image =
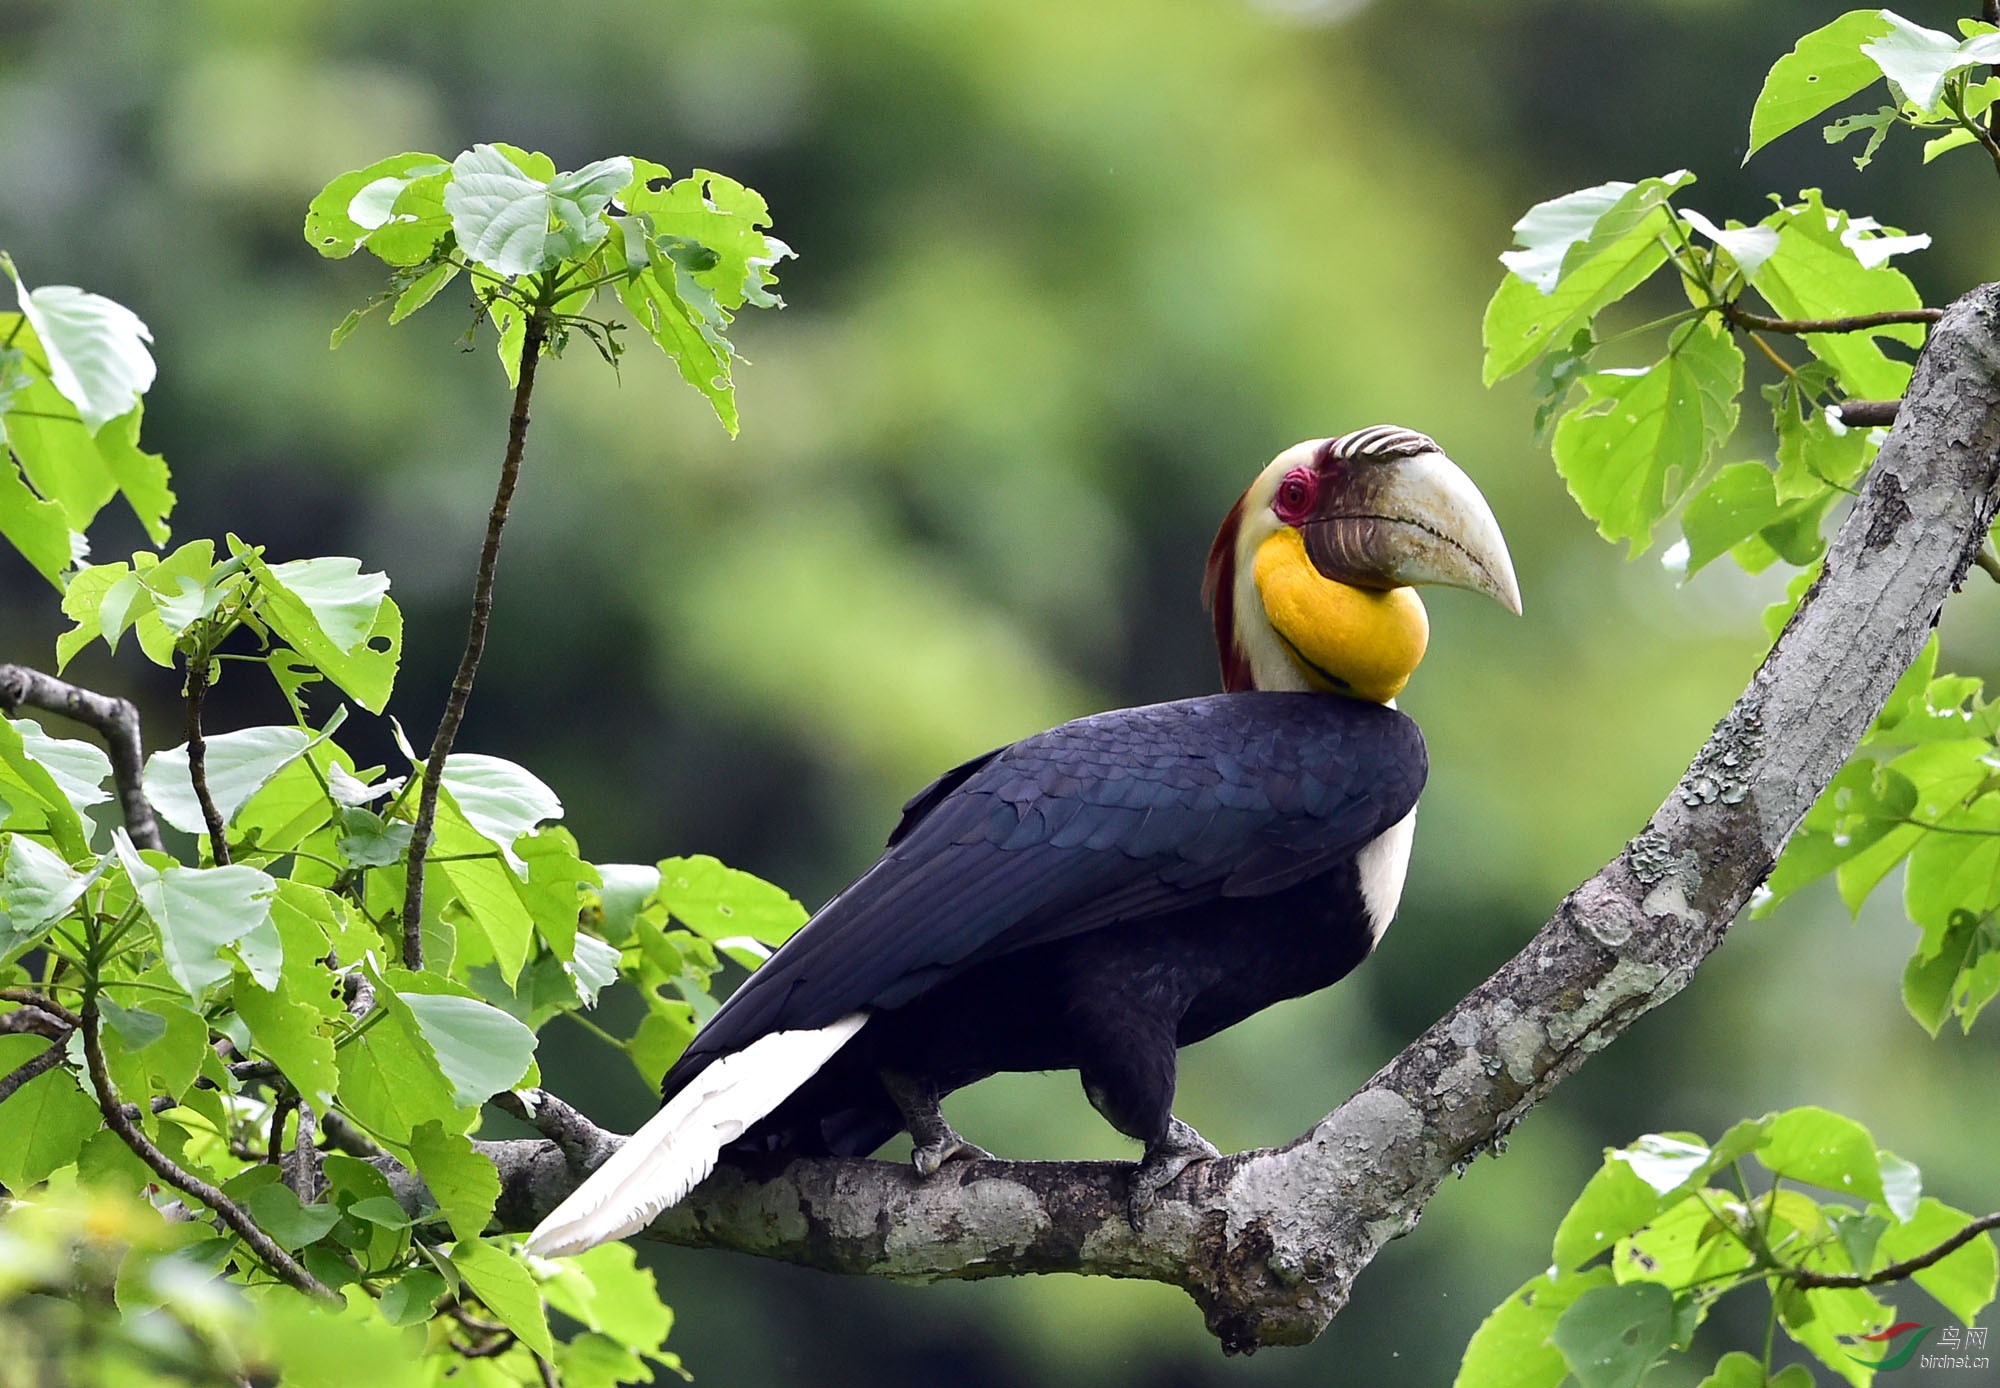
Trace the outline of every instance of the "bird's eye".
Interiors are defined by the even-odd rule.
[[[1316,473],[1306,468],[1297,468],[1288,473],[1280,483],[1273,504],[1277,517],[1288,524],[1297,524],[1309,515],[1317,496],[1318,480]]]

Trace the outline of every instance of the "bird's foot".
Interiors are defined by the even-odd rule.
[[[928,1180],[949,1160],[990,1159],[992,1154],[962,1138],[942,1116],[939,1096],[932,1086],[909,1077],[885,1072],[880,1076],[885,1088],[896,1105],[913,1140],[912,1165],[921,1178]]]
[[[993,1158],[991,1153],[964,1139],[948,1126],[944,1125],[941,1132],[913,1148],[912,1163],[919,1176],[927,1180],[934,1176],[945,1163],[952,1160],[981,1160]]]
[[[1177,1118],[1170,1117],[1167,1133],[1161,1141],[1149,1149],[1130,1177],[1127,1218],[1136,1230],[1156,1203],[1158,1192],[1173,1181],[1194,1161],[1219,1157],[1219,1150],[1189,1125]]]

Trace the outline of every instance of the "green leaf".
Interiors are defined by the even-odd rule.
[[[247,1025],[259,1051],[274,1062],[301,1095],[319,1107],[329,1105],[340,1085],[333,1040],[322,1032],[323,1011],[298,997],[288,978],[274,990],[239,984],[234,995],[234,1007]]]
[[[1741,1226],[1748,1222],[1748,1213],[1736,1197],[1719,1189],[1705,1189],[1674,1202],[1649,1224],[1618,1242],[1612,1268],[1619,1282],[1650,1281],[1683,1288],[1701,1279],[1722,1276],[1747,1269],[1754,1261],[1737,1239],[1726,1235],[1712,1210]]]
[[[373,1301],[364,1297],[338,1310],[282,1286],[261,1290],[256,1304],[260,1331],[282,1373],[283,1388],[351,1388],[360,1383],[372,1388],[415,1388],[436,1382],[430,1370],[435,1361],[414,1354],[408,1336],[378,1315]]]
[[[1701,1381],[1697,1388],[1766,1388],[1767,1381],[1762,1362],[1754,1356],[1739,1350],[1724,1355],[1710,1375]]]
[[[1613,1160],[1621,1161],[1660,1197],[1668,1195],[1709,1170],[1711,1149],[1702,1143],[1664,1134],[1645,1134],[1623,1151],[1613,1154]]]
[[[330,1203],[302,1204],[295,1193],[282,1184],[274,1182],[260,1187],[249,1194],[246,1200],[248,1211],[257,1224],[284,1248],[294,1252],[324,1237],[341,1218],[341,1209]]]
[[[205,737],[205,778],[211,799],[225,826],[233,821],[238,811],[262,788],[321,739],[331,734],[338,721],[317,737],[305,729],[285,726],[254,727]],[[187,745],[154,752],[148,759],[143,777],[145,790],[159,816],[183,832],[200,835],[208,830],[191,778]]]
[[[1779,509],[1771,470],[1759,463],[1740,463],[1722,468],[1713,481],[1689,502],[1682,516],[1682,530],[1688,544],[1687,575],[1692,575],[1742,541],[1759,532],[1774,519]]]
[[[1861,1211],[1835,1207],[1827,1210],[1827,1219],[1833,1225],[1851,1269],[1865,1272],[1872,1269],[1875,1252],[1881,1236],[1890,1226],[1891,1221],[1886,1217]]]
[[[439,1298],[448,1287],[442,1276],[428,1268],[417,1267],[408,1270],[383,1290],[380,1303],[383,1315],[393,1326],[405,1326],[419,1324],[429,1319]]]
[[[384,573],[360,573],[360,560],[346,557],[320,557],[271,565],[262,572],[303,604],[326,639],[343,654],[351,652],[372,634],[391,583]]]
[[[1860,51],[1863,44],[1890,32],[1890,22],[1877,10],[1854,10],[1800,38],[1792,50],[1772,66],[1754,105],[1750,125],[1750,143],[1743,162],[1773,140],[1873,84],[1882,75],[1875,61]]]
[[[1844,143],[1851,135],[1866,132],[1867,138],[1860,153],[1852,158],[1857,170],[1865,170],[1870,164],[1892,128],[1897,124],[1900,112],[1896,105],[1889,103],[1872,112],[1852,114],[1829,123],[1822,131],[1823,138],[1828,145]]]
[[[351,215],[358,195],[385,180],[406,180],[429,170],[447,168],[446,160],[427,153],[405,153],[378,161],[363,169],[344,173],[332,181],[312,200],[304,226],[305,240],[327,258],[344,258],[353,254],[381,223],[373,221],[365,227]],[[374,204],[364,203],[364,213]]]
[[[657,898],[685,927],[717,943],[743,936],[775,947],[791,937],[809,916],[805,909],[785,891],[751,874],[725,866],[713,857],[700,855],[660,861]]]
[[[1967,1325],[1973,1322],[1994,1298],[2000,1265],[1991,1235],[1981,1234],[1947,1257],[1913,1275],[1916,1282]],[[1926,1196],[1909,1220],[1886,1231],[1881,1237],[1877,1255],[1889,1263],[1905,1261],[1934,1249],[1965,1228],[1973,1217]]]
[[[1604,307],[1629,293],[1665,263],[1667,256],[1660,239],[1672,221],[1663,204],[1673,192],[1693,182],[1692,176],[1682,172],[1634,185],[1605,184],[1536,206],[1515,227],[1528,259],[1516,261],[1531,273],[1527,278],[1510,270],[1487,307],[1483,328],[1486,355],[1483,376],[1489,385],[1525,367],[1545,350],[1566,344]],[[1537,281],[1548,281],[1552,261],[1557,277],[1546,292]]]
[[[1888,34],[1862,48],[1910,103],[1925,113],[1936,113],[1947,77],[1976,65],[2000,63],[2000,35],[1985,33],[1960,42],[1949,35],[1911,23],[1886,9],[1879,16],[1891,27]]]
[[[95,745],[81,740],[51,736],[32,720],[22,720],[14,724],[24,754],[45,769],[67,802],[80,816],[96,805],[107,803],[113,794],[103,786],[112,773],[109,757]]]
[[[169,471],[162,455],[144,452],[138,445],[144,406],[135,406],[131,411],[107,423],[94,437],[99,456],[153,544],[165,545],[171,533],[166,521],[177,500],[169,485]]]
[[[534,937],[534,921],[517,888],[517,880],[503,862],[496,857],[442,862],[436,868],[455,895],[457,905],[483,935],[502,974],[510,984],[517,977],[527,957]]]
[[[437,1058],[438,1066],[453,1088],[456,1103],[474,1106],[519,1082],[533,1063],[536,1036],[512,1016],[480,1000],[447,993],[400,992],[396,995],[414,1016],[419,1033]]]
[[[377,984],[378,1010],[385,1015],[338,1048],[339,1096],[342,1109],[376,1135],[391,1142],[407,1144],[414,1128],[433,1118],[452,1130],[464,1131],[477,1112],[469,1106],[461,1106],[430,1047],[421,1038],[413,1015],[383,985]]]
[[[1884,1191],[1884,1202],[1898,1222],[1906,1222],[1914,1216],[1921,1197],[1921,1174],[1916,1165],[1886,1150],[1877,1152]]]
[[[96,1103],[82,1092],[70,1071],[59,1065],[24,1084],[0,1105],[0,1184],[16,1194],[42,1181],[58,1168],[76,1161],[84,1143],[103,1123]],[[40,1037],[0,1036],[0,1057],[8,1061],[4,1070],[8,1072],[47,1047]]]
[[[725,176],[698,168],[691,177],[673,183],[666,167],[635,158],[631,184],[618,195],[628,213],[642,214],[657,235],[694,241],[712,254],[712,263],[690,270],[697,282],[710,292],[722,310],[736,310],[746,303],[758,307],[782,307],[782,301],[770,291],[776,263],[794,254],[789,246],[764,232],[771,222],[767,203],[758,193]]]
[[[1845,213],[1825,207],[1817,190],[1805,190],[1803,202],[1778,210],[1763,222],[1779,232],[1779,250],[1749,278],[1754,288],[1785,318],[1814,319],[1921,307],[1920,295],[1904,274],[1883,264],[1864,265],[1853,243],[1864,240]],[[1843,391],[1850,396],[1879,399],[1900,397],[1908,383],[1910,366],[1885,356],[1876,339],[1885,338],[1917,347],[1924,340],[1921,325],[1889,325],[1860,332],[1806,335],[1805,343],[1815,356],[1835,370]]]
[[[1487,1317],[1469,1342],[1453,1388],[1559,1388],[1570,1372],[1562,1352],[1549,1342],[1560,1317],[1583,1295],[1611,1284],[1610,1270],[1601,1268],[1557,1279],[1539,1275],[1520,1288]]]
[[[619,295],[649,338],[678,365],[684,380],[704,394],[731,437],[736,436],[739,421],[734,400],[730,350],[718,327],[701,314],[699,298],[690,298],[689,290],[700,290],[685,270],[673,260],[653,264],[646,272],[619,285]]]
[[[624,1347],[648,1355],[659,1355],[673,1324],[673,1311],[660,1301],[654,1272],[637,1266],[635,1250],[623,1241],[603,1244],[566,1260],[566,1273],[543,1284],[543,1292],[551,1306]]]
[[[1654,1219],[1661,1207],[1660,1197],[1616,1151],[1607,1151],[1605,1163],[1591,1178],[1561,1222],[1555,1236],[1552,1256],[1555,1266],[1566,1271],[1580,1266]]]
[[[40,498],[29,488],[11,457],[0,457],[0,534],[49,582],[60,584],[60,574],[70,566],[74,555],[71,528],[63,508],[58,503]]]
[[[1635,1388],[1648,1370],[1666,1351],[1672,1339],[1674,1305],[1672,1293],[1661,1284],[1643,1281],[1585,1291],[1562,1313],[1550,1335],[1582,1388]]]
[[[499,1246],[478,1238],[458,1242],[449,1254],[450,1261],[479,1300],[532,1349],[546,1358],[552,1356],[554,1351],[540,1293],[526,1267]]]
[[[579,258],[602,241],[608,230],[601,215],[611,198],[631,181],[632,163],[624,157],[597,161],[580,170],[544,178],[535,177],[500,147],[482,144],[460,154],[452,163],[453,179],[442,195],[459,245],[469,257],[508,277],[541,273],[565,258]]]
[[[1668,356],[1643,372],[1598,372],[1583,378],[1587,398],[1564,416],[1554,432],[1554,458],[1574,498],[1608,540],[1628,539],[1635,555],[1649,544],[1653,528],[1698,476],[1713,452],[1734,430],[1743,368],[1742,353],[1719,325],[1704,320],[1689,324],[1673,337]]]
[[[630,864],[597,864],[597,869],[602,883],[600,896],[602,915],[601,928],[605,939],[622,945],[631,939],[639,910],[659,887],[660,872],[657,866]]]
[[[447,1131],[437,1121],[428,1121],[413,1130],[409,1145],[412,1159],[429,1192],[443,1212],[457,1238],[475,1241],[490,1221],[500,1192],[500,1180],[493,1162],[475,1150],[470,1140],[460,1133]]]
[[[80,814],[48,768],[29,752],[31,744],[40,749],[46,741],[38,726],[27,720],[16,721],[0,715],[0,794],[10,806],[5,826],[20,832],[46,828],[61,855],[71,862],[91,857]]]
[[[393,686],[402,646],[402,617],[394,600],[381,595],[376,616],[362,640],[345,649],[321,624],[319,613],[302,597],[292,592],[258,555],[237,549],[259,585],[254,601],[255,612],[279,638],[318,668],[325,676],[370,712],[382,713]],[[349,609],[336,602],[324,607],[342,638],[350,632]],[[355,582],[371,581],[380,576],[360,575]]]
[[[39,942],[54,923],[67,913],[92,880],[74,872],[60,856],[26,835],[13,834],[0,841],[0,964],[11,962]]]
[[[1885,1199],[1874,1139],[1860,1123],[1822,1108],[1807,1106],[1780,1113],[1772,1121],[1765,1141],[1758,1153],[1759,1159],[1776,1174],[1875,1202]]]
[[[456,278],[460,268],[455,262],[447,260],[438,263],[412,281],[398,296],[388,317],[391,325],[397,324],[424,306]]]
[[[1917,954],[1928,960],[1943,953],[1948,934],[1968,914],[1975,922],[2000,903],[2000,797],[1983,796],[1962,809],[1954,809],[1932,821],[1947,827],[1920,835],[1911,851],[1905,881],[1905,907],[1910,919],[1924,929],[1924,937]],[[1974,943],[1973,936],[1961,933],[1961,954]]]
[[[176,865],[161,869],[146,865],[120,830],[117,836],[117,852],[147,915],[160,930],[162,958],[173,978],[191,997],[199,998],[208,988],[231,975],[232,964],[219,954],[269,924],[276,884],[267,874],[242,864],[194,870]]]
[[[0,252],[0,267],[13,281],[21,310],[28,320],[44,354],[51,383],[76,408],[90,434],[95,435],[106,423],[133,410],[155,379],[155,365],[146,345],[153,339],[148,327],[130,310],[107,298],[66,285],[52,285],[29,291],[9,257]]]
[[[525,862],[515,851],[515,841],[544,821],[562,818],[562,803],[547,785],[522,767],[500,758],[472,753],[453,753],[448,757],[441,780],[446,793],[471,827],[500,850],[517,873],[526,873]]]

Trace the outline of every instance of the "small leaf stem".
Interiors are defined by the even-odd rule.
[[[53,1040],[46,1049],[32,1057],[12,1071],[0,1077],[0,1103],[4,1103],[22,1086],[60,1063],[64,1057],[66,1033],[63,1038]]]
[[[198,651],[188,660],[186,689],[187,725],[187,752],[190,777],[209,835],[214,863],[218,866],[231,864],[225,826],[210,793],[206,778],[205,743],[202,731],[202,710],[209,683],[209,657],[206,651]]]
[[[95,730],[104,738],[113,768],[113,776],[127,832],[137,847],[158,850],[164,847],[151,804],[143,789],[144,754],[139,711],[130,701],[93,692],[23,666],[0,663],[0,711],[10,715],[23,706],[60,714]]]
[[[218,1188],[180,1167],[154,1144],[133,1122],[111,1082],[101,1043],[98,1012],[94,1000],[87,1005],[81,1019],[85,1057],[98,1105],[107,1126],[165,1183],[205,1205],[236,1233],[283,1282],[308,1295],[337,1301],[334,1293],[321,1283],[255,1223],[246,1212]]]
[[[1958,1232],[1933,1248],[1869,1274],[1827,1274],[1801,1269],[1789,1274],[1789,1279],[1800,1288],[1854,1289],[1903,1280],[1932,1266],[1988,1231],[2000,1227],[2000,1211],[1974,1219]]]
[[[548,327],[545,304],[540,301],[525,322],[507,445],[478,567],[467,641],[425,765],[418,808],[407,858],[407,881],[402,920],[404,966],[414,971],[423,968],[422,923],[425,861],[433,836],[441,778],[471,694],[487,636],[493,605],[493,587],[501,538],[518,480],[530,418],[529,409],[539,355]]]
[[[1786,319],[1756,314],[1732,302],[1722,305],[1723,316],[1733,325],[1747,329],[1795,335],[1810,334],[1829,334],[1864,331],[1879,327],[1902,324],[1933,324],[1943,316],[1943,310],[1936,308],[1893,310],[1843,317],[1819,319]]]

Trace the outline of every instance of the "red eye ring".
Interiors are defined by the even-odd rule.
[[[1300,466],[1289,471],[1279,483],[1272,504],[1273,510],[1279,519],[1289,525],[1298,525],[1310,516],[1316,503],[1319,486],[1318,473],[1310,467]]]

